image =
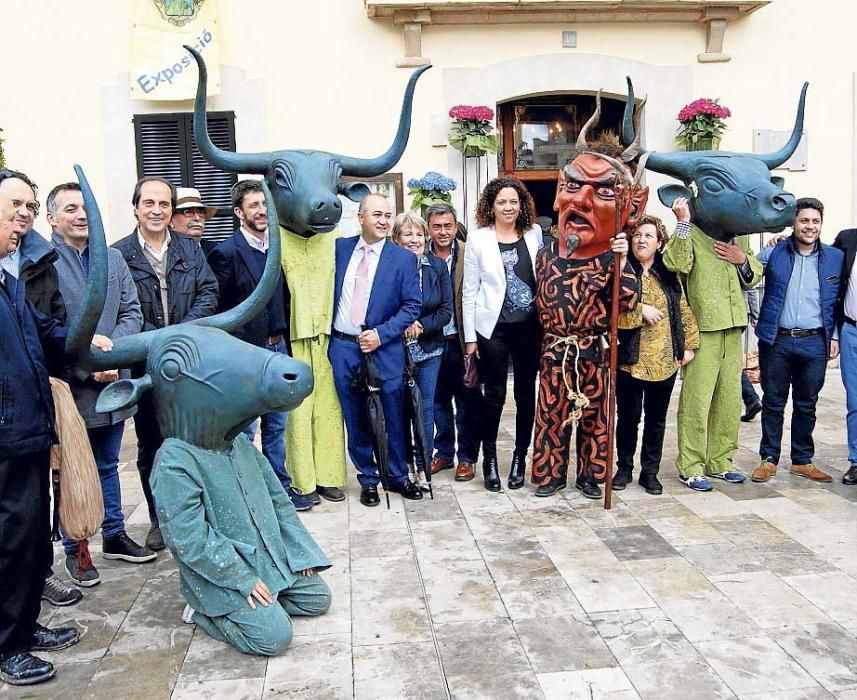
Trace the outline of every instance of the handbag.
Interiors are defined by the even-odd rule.
[[[463,383],[466,388],[471,389],[477,389],[480,385],[480,381],[476,353],[464,354],[464,366]]]

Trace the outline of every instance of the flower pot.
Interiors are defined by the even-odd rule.
[[[700,138],[694,143],[688,143],[686,149],[688,151],[700,151],[717,150],[719,149],[720,139],[717,137],[712,137],[710,138]]]

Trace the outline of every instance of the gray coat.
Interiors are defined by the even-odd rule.
[[[121,253],[108,247],[108,288],[104,309],[97,325],[96,333],[115,339],[140,332],[143,322],[136,286]],[[81,306],[86,288],[87,279],[81,264],[79,251],[65,243],[59,234],[53,233],[52,242],[58,254],[58,259],[54,264],[58,273],[59,288],[67,311],[69,323],[73,320]],[[103,414],[96,413],[95,406],[99,394],[106,384],[94,381],[92,374],[81,380],[82,370],[71,373],[70,384],[77,407],[88,429],[115,424],[125,420],[136,413],[136,406],[118,412]],[[121,370],[120,377],[130,377],[129,370]]]

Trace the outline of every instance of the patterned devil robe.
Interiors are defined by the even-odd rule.
[[[606,391],[609,379],[608,337],[612,288],[612,252],[584,260],[562,258],[551,246],[545,246],[538,254],[536,266],[536,305],[544,335],[539,380],[532,473],[532,482],[537,485],[547,484],[551,477],[566,482],[572,429],[577,422],[576,447],[578,477],[600,479],[605,476],[607,445],[607,420]],[[639,281],[627,262],[621,274],[620,313],[635,308],[640,295]],[[579,408],[579,418],[575,419],[575,403]]]

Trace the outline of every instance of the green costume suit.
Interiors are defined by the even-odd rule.
[[[297,489],[306,494],[316,490],[316,486],[341,487],[346,484],[346,471],[343,416],[334,385],[332,368],[328,358],[328,347],[333,318],[336,231],[305,238],[281,227],[282,259],[291,298],[290,337],[293,357],[308,364],[313,371],[314,385],[312,393],[290,414],[286,429],[288,471]]]
[[[753,274],[752,281],[745,285],[735,264],[718,259],[714,251],[714,240],[692,225],[691,233],[685,240],[674,234],[665,245],[663,259],[667,268],[683,275],[689,303],[698,322],[700,339],[694,359],[684,368],[678,415],[678,456],[676,465],[682,478],[722,473],[731,469],[737,441],[741,408],[742,333],[748,323],[743,292],[745,288],[755,286],[761,278],[762,268],[750,249],[746,236],[737,237],[737,241],[746,254]]]
[[[208,451],[174,438],[167,438],[158,452],[151,480],[163,536],[178,564],[183,596],[194,612],[193,620],[213,638],[229,643],[247,654],[273,655],[287,648],[292,636],[291,615],[319,615],[326,611],[330,603],[330,589],[316,572],[307,578],[298,573],[307,569],[324,570],[331,564],[303,525],[270,465],[243,434],[238,434],[229,452]],[[265,608],[258,602],[253,610],[246,601],[259,578],[267,585],[275,602]]]

